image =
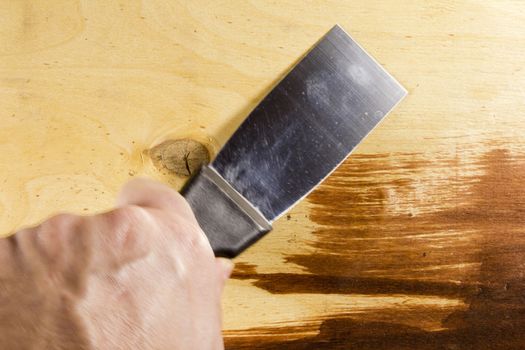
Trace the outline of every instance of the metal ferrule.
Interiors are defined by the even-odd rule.
[[[211,167],[205,165],[197,175],[187,183],[181,192],[191,206],[202,229],[208,238],[216,256],[233,258],[263,236],[272,229],[271,223],[255,208]]]

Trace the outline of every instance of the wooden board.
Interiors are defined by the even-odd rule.
[[[224,296],[226,346],[230,349],[452,349],[477,348],[508,349],[525,347],[525,183],[525,67],[525,6],[522,1],[226,1],[136,1],[2,0],[0,8],[0,232],[7,234],[62,210],[87,214],[109,209],[120,186],[133,176],[150,176],[179,188],[186,179],[156,166],[147,151],[166,140],[193,138],[215,152],[277,80],[334,24],[338,22],[409,90],[409,96],[325,183],[275,225],[275,231],[236,260],[236,270]]]

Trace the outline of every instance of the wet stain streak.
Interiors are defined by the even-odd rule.
[[[302,274],[281,273],[261,274],[246,274],[236,273],[232,278],[243,279],[254,279],[253,285],[275,294],[295,294],[299,293],[330,294],[386,294],[393,295],[397,294],[410,295],[434,295],[446,297],[462,297],[470,294],[478,288],[474,285],[469,285],[454,283],[441,282],[377,278],[341,277],[343,276]]]
[[[423,154],[384,154],[352,156],[321,186],[308,197],[312,207],[311,218],[317,225],[311,245],[316,253],[286,256],[287,262],[302,266],[307,274],[257,274],[254,269],[239,271],[235,278],[253,280],[254,285],[276,294],[301,293],[386,295],[397,294],[462,298],[468,306],[453,311],[433,313],[423,306],[413,306],[398,314],[374,310],[380,315],[358,314],[338,314],[322,318],[316,335],[290,340],[282,335],[290,332],[285,326],[250,330],[250,337],[226,337],[226,346],[231,349],[442,349],[525,349],[525,204],[525,151],[495,146],[482,155],[468,148],[435,157]],[[432,319],[442,324],[442,330],[430,331],[407,325],[406,319],[412,319],[410,325],[417,325],[419,320]]]

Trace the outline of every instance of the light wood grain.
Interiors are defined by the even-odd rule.
[[[236,260],[238,267],[224,298],[226,343],[229,348],[451,348],[521,348],[525,341],[518,331],[525,323],[522,312],[524,246],[525,108],[525,6],[522,1],[167,1],[130,1],[0,0],[0,233],[7,234],[61,211],[89,214],[109,209],[120,186],[133,176],[149,176],[179,188],[187,180],[156,168],[146,151],[168,139],[194,138],[215,153],[256,104],[282,76],[334,23],[339,23],[409,90],[409,96],[371,135],[333,177],[276,224],[273,232]]]

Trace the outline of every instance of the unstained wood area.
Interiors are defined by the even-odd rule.
[[[227,349],[522,349],[525,345],[525,3],[521,1],[156,1],[0,0],[0,232],[5,235],[61,211],[89,214],[110,209],[121,185],[134,176],[149,176],[179,188],[188,179],[151,159],[152,148],[168,140],[192,139],[202,143],[214,154],[258,102],[310,47],[337,22],[407,88],[409,95],[330,178],[276,224],[274,231],[235,260],[237,268],[224,294],[224,334]]]

